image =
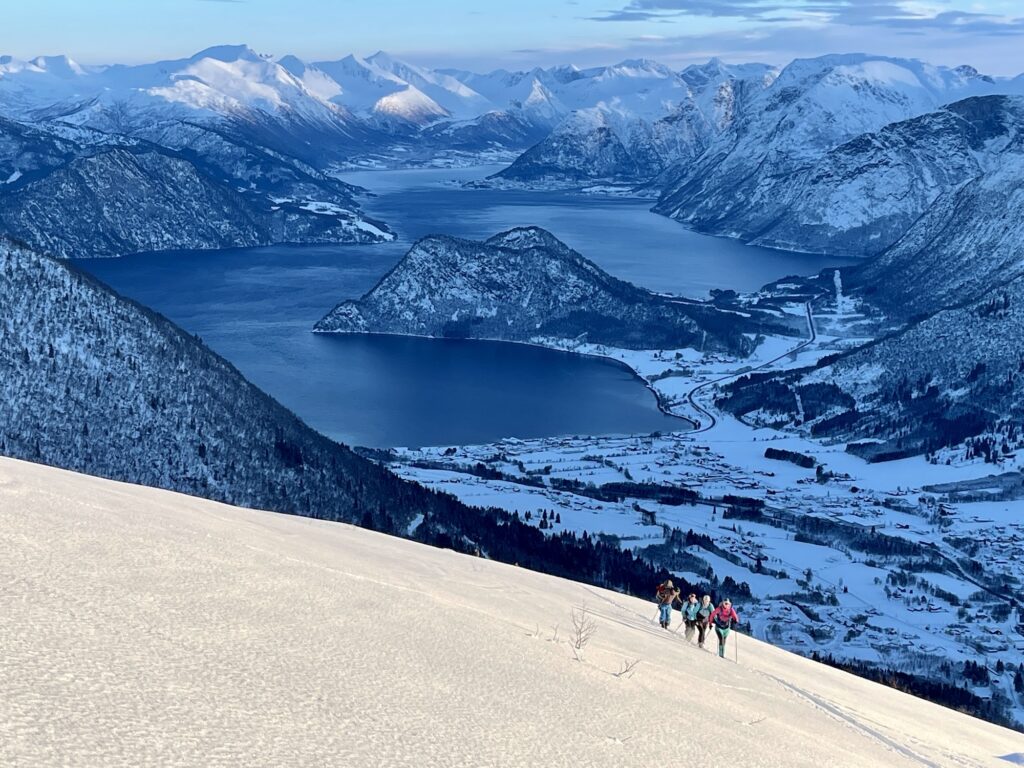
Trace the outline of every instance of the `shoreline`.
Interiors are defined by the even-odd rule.
[[[556,346],[529,341],[474,337],[470,338],[456,338],[440,337],[423,334],[402,333],[378,331],[335,331],[318,330],[314,328],[311,332],[315,334],[328,335],[343,335],[388,336],[443,341],[484,342],[522,345],[582,357],[609,362],[629,372],[633,378],[639,381],[654,397],[657,410],[663,415],[690,424],[690,429],[680,430],[677,434],[688,434],[697,430],[701,425],[689,417],[672,412],[666,405],[662,394],[634,368],[623,361],[609,355],[563,349]],[[628,434],[654,434],[638,432]],[[671,434],[677,433],[674,429]]]

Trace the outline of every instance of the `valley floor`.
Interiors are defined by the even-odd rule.
[[[157,490],[127,485],[0,458],[0,648],[0,764],[21,766],[302,765],[368,766],[665,765],[700,760],[755,766],[947,766],[1003,765],[1024,760],[1020,735],[800,658],[743,635],[737,664],[696,649],[652,623],[653,606],[643,600],[338,524],[240,509]],[[573,609],[594,623],[597,632],[581,654],[572,651]]]
[[[406,478],[455,495],[470,505],[503,507],[555,533],[564,530],[610,536],[692,582],[746,585],[731,594],[746,610],[756,635],[787,649],[904,672],[958,687],[966,685],[978,704],[1024,723],[1024,692],[1015,687],[1015,667],[1024,657],[1024,612],[1019,603],[1024,574],[1024,499],[985,499],[985,490],[999,491],[998,483],[980,482],[978,501],[951,500],[942,484],[971,482],[1015,467],[994,467],[979,460],[929,463],[923,457],[871,465],[845,451],[845,445],[827,445],[790,432],[754,427],[715,409],[715,386],[753,369],[767,370],[804,365],[856,342],[862,319],[846,306],[842,312],[816,309],[805,340],[767,339],[751,359],[740,361],[686,350],[639,352],[590,346],[572,348],[624,361],[648,381],[668,408],[701,424],[694,432],[646,436],[503,441],[498,444],[396,451],[395,471]],[[628,487],[609,499],[599,488],[606,484],[647,484],[688,489],[700,495],[696,504],[662,503]],[[825,472],[765,456],[768,448],[811,457]],[[756,513],[736,515],[725,498],[746,497],[764,506]],[[985,669],[976,680],[964,679],[962,663],[978,663]],[[804,305],[793,305],[786,311],[804,313]],[[550,345],[566,348],[566,343],[548,339]]]

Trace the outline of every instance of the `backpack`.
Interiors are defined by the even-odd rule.
[[[730,629],[733,622],[733,611],[731,608],[727,615],[723,618],[720,612],[716,614],[714,623],[718,627],[726,629]]]

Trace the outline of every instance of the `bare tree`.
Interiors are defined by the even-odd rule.
[[[558,644],[556,643],[560,643],[559,632],[560,625],[556,623],[552,629],[552,635],[549,641]]]
[[[587,612],[585,607],[572,609],[571,616],[573,630],[570,641],[576,660],[582,661],[586,646],[597,632],[597,623]]]
[[[631,659],[627,658],[622,663],[619,671],[612,674],[618,678],[624,678],[628,679],[632,677],[640,661],[639,659]]]

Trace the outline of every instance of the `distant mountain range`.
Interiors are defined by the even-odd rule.
[[[897,137],[885,128],[969,97],[1024,92],[1024,79],[989,78],[969,67],[943,68],[903,59],[853,54],[795,61],[780,71],[761,64],[728,65],[716,59],[678,71],[646,59],[587,69],[565,66],[485,73],[420,67],[382,53],[307,63],[291,55],[275,59],[243,46],[217,46],[187,58],[132,66],[83,66],[66,57],[0,58],[0,192],[5,231],[55,251],[107,255],[166,247],[189,248],[281,242],[372,241],[391,237],[385,223],[368,221],[359,212],[357,191],[333,178],[339,168],[510,159],[493,183],[572,187],[597,182],[638,185],[661,195],[655,210],[703,231],[776,247],[857,255],[875,254],[900,238],[914,216],[957,172],[915,155],[913,125]],[[892,201],[883,172],[851,176],[865,147],[874,141],[903,143],[902,164],[918,179],[907,200]],[[43,237],[52,222],[34,216],[59,188],[55,215],[82,204],[102,223],[93,243],[73,215],[66,236]],[[143,209],[153,231],[139,231]]]
[[[571,66],[480,74],[458,70],[433,70],[404,62],[382,52],[366,58],[351,55],[335,61],[305,62],[290,54],[275,60],[243,46],[217,46],[183,59],[133,66],[82,66],[67,57],[42,57],[26,61],[0,57],[0,115],[27,122],[56,121],[152,139],[161,126],[183,122],[215,123],[233,134],[318,165],[368,155],[385,155],[397,145],[427,154],[448,149],[523,151],[568,119],[571,124],[606,122],[634,155],[655,152],[661,159],[640,162],[641,174],[671,158],[692,156],[711,134],[730,123],[736,110],[737,81],[770,81],[775,71],[764,65],[728,67],[718,61],[677,72],[656,62],[641,60],[581,70]]]

